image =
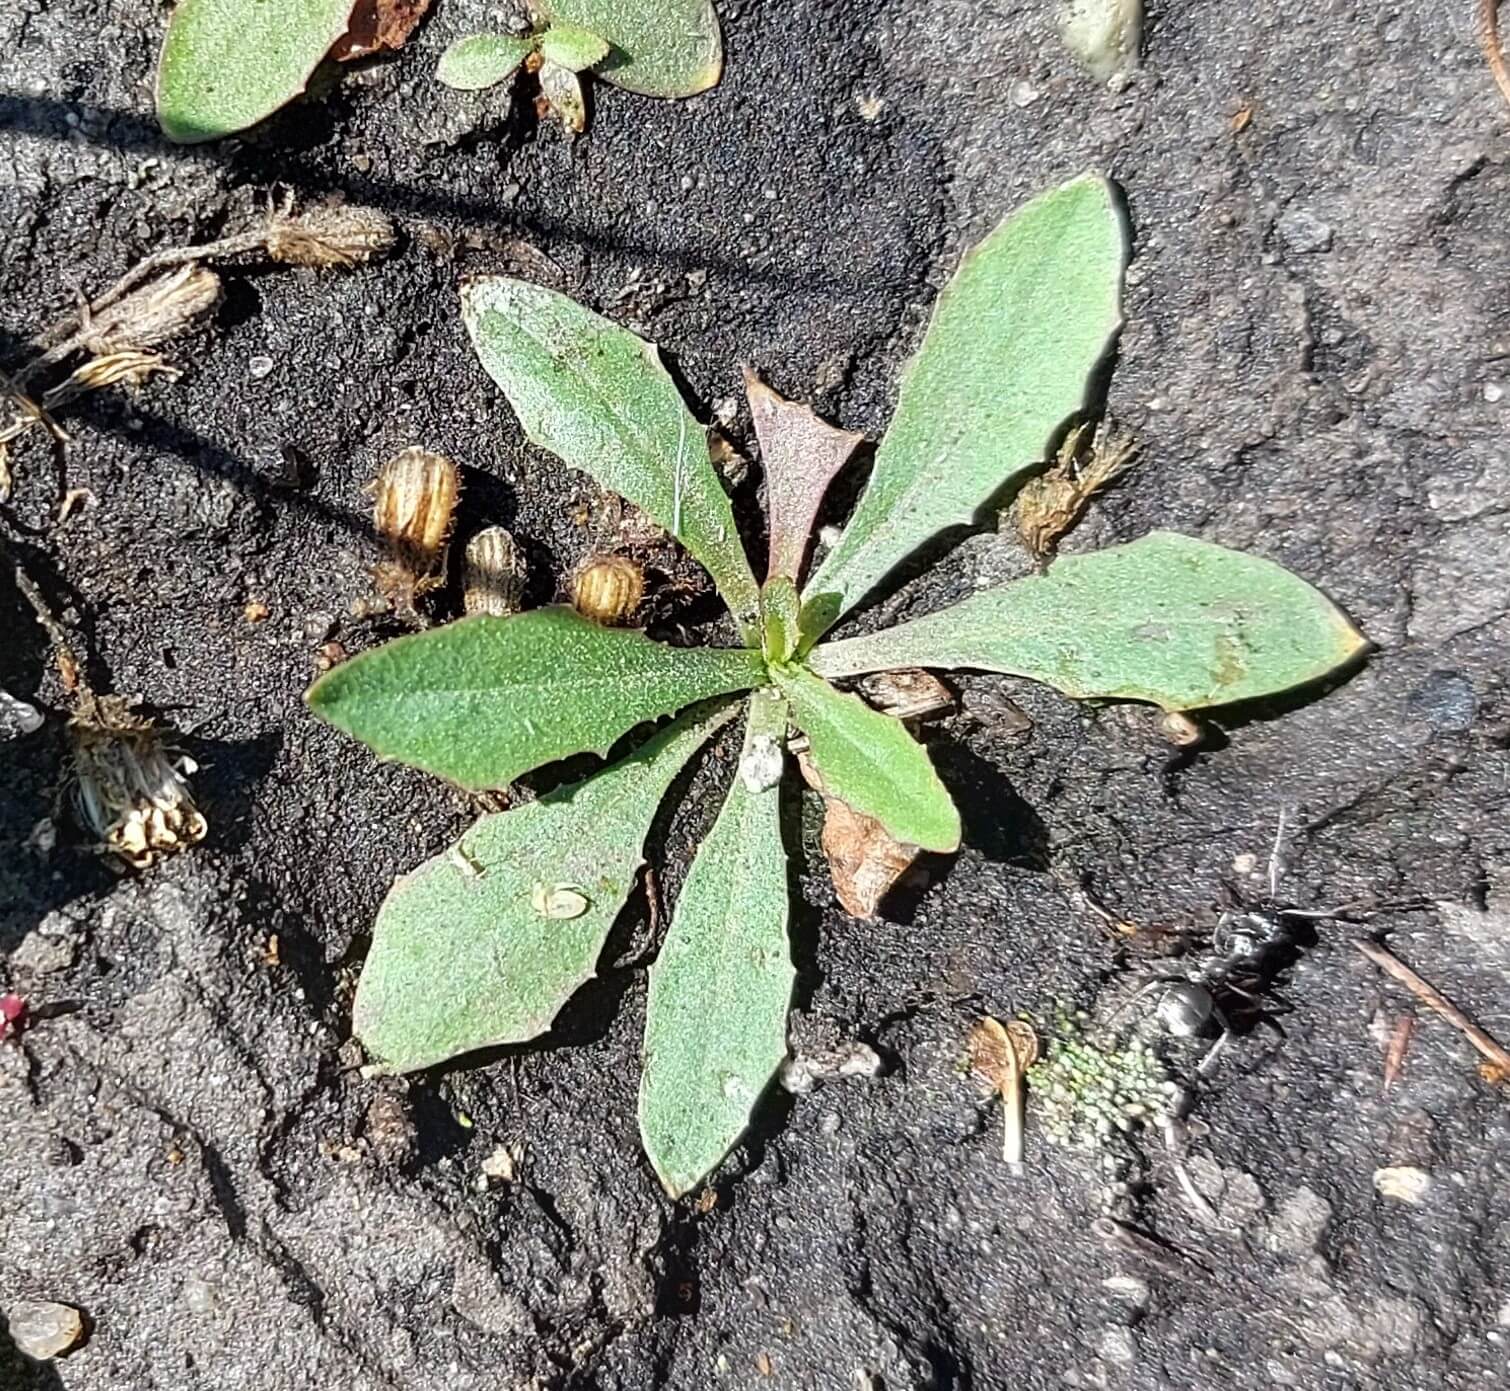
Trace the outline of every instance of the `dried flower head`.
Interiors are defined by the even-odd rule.
[[[645,586],[643,568],[629,557],[608,554],[590,556],[577,568],[572,579],[572,602],[583,616],[604,625],[616,625],[628,619],[643,599]]]
[[[79,340],[82,346],[100,358],[122,353],[140,352],[166,342],[186,332],[218,305],[221,297],[221,279],[206,267],[190,264],[152,280],[91,318],[83,329]]]
[[[460,472],[451,460],[418,447],[409,447],[386,462],[373,484],[375,528],[391,555],[376,568],[375,577],[386,595],[401,609],[412,612],[414,597],[438,586],[442,582],[446,550],[460,493]]]
[[[75,803],[83,826],[107,849],[138,870],[150,867],[161,855],[175,853],[202,840],[208,824],[195,805],[187,776],[198,770],[194,761],[165,743],[159,730],[148,720],[131,712],[125,700],[114,696],[96,697],[86,692],[69,724]]]
[[[397,241],[394,225],[386,215],[374,209],[359,207],[320,207],[297,214],[276,211],[269,218],[265,233],[265,245],[270,258],[281,263],[318,268],[353,268],[390,252]]]
[[[463,606],[467,614],[483,613],[507,617],[520,611],[526,572],[524,559],[510,532],[502,526],[492,526],[475,535],[466,546],[463,570]]]
[[[1082,424],[1071,430],[1062,443],[1051,467],[1025,484],[1017,496],[1015,507],[1016,525],[1021,541],[1039,559],[1051,553],[1063,535],[1075,525],[1093,497],[1121,476],[1133,465],[1138,447],[1132,439],[1101,426],[1092,434],[1090,425]]]

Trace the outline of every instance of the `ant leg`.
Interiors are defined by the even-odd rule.
[[[1217,1039],[1196,1069],[1198,1076],[1204,1077],[1209,1076],[1221,1054],[1234,1037],[1229,1021],[1218,1005],[1212,1012],[1221,1030]]]
[[[1269,860],[1268,869],[1269,892],[1271,900],[1277,900],[1279,880],[1284,868],[1282,855],[1283,845],[1287,827],[1288,809],[1281,806],[1276,836]]]

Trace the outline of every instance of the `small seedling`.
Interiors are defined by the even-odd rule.
[[[381,1065],[401,1072],[430,1066],[472,1049],[538,1037],[587,978],[632,887],[659,800],[694,753],[736,710],[725,697],[750,690],[743,754],[717,821],[694,858],[650,979],[640,1100],[641,1139],[668,1192],[689,1191],[730,1151],[784,1054],[793,972],[787,940],[787,866],[778,811],[788,725],[798,728],[826,796],[879,823],[898,844],[947,854],[960,846],[960,816],[923,750],[900,721],[830,684],[835,679],[901,668],[972,668],[1038,678],[1076,697],[1138,699],[1174,711],[1253,699],[1313,681],[1353,661],[1365,644],[1343,615],[1312,587],[1270,562],[1168,532],[1055,563],[1045,573],[980,592],[953,607],[881,632],[825,643],[827,630],[877,592],[892,570],[940,533],[969,522],[1046,457],[1067,420],[1085,410],[1088,379],[1119,329],[1125,231],[1108,183],[1086,176],[1033,200],[970,252],[939,299],[858,505],[841,535],[798,593],[808,538],[827,484],[854,446],[803,408],[756,395],[768,495],[770,562],[764,584],[756,581],[700,427],[650,344],[557,293],[512,278],[477,278],[463,288],[464,317],[477,352],[533,440],[648,514],[706,568],[734,615],[740,647],[672,647],[557,606],[504,618],[477,616],[385,645],[334,669],[308,693],[314,712],[379,752],[474,789],[496,789],[556,759],[607,749],[644,722],[684,711],[617,762],[513,811],[483,817],[456,845],[396,883],[381,911],[354,1005],[354,1030]],[[805,442],[789,449],[770,431],[782,416]]]
[[[300,95],[326,60],[346,61],[401,47],[428,8],[427,0],[394,0],[375,6],[367,0],[180,0],[168,27],[157,73],[157,114],[164,133],[178,143],[197,143],[223,138],[256,125]],[[716,84],[722,70],[721,30],[711,0],[531,0],[532,32],[527,35],[482,32],[458,41],[442,57],[437,76],[449,86],[469,90],[494,86],[525,64],[538,71],[543,97],[569,128],[580,132],[587,118],[579,74],[589,69],[604,80],[634,92],[667,97],[691,96]],[[379,13],[379,32],[370,33],[374,7]]]

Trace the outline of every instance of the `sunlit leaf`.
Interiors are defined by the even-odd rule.
[[[394,884],[379,914],[354,1003],[353,1031],[374,1058],[397,1072],[423,1068],[476,1048],[525,1041],[545,1031],[575,989],[591,978],[608,933],[633,887],[646,834],[666,789],[695,751],[737,708],[729,705],[713,714],[690,712],[655,735],[628,757],[587,779],[517,809],[481,818],[459,841]]]
[[[157,115],[164,133],[177,143],[197,143],[217,139],[255,125],[301,93],[315,69],[346,32],[356,0],[226,0],[181,0],[171,17],[160,58],[157,79]]]
[[[711,0],[535,0],[535,6],[554,27],[569,23],[603,38],[612,46],[608,58],[595,68],[595,74],[625,89],[654,96],[675,97],[690,96],[714,86],[722,72],[722,43],[718,18]]]
[[[820,633],[866,596],[891,570],[926,541],[951,527],[967,524],[993,495],[1043,458],[1055,430],[1085,403],[1089,376],[1120,326],[1120,286],[1126,251],[1122,221],[1106,181],[1089,175],[1034,199],[970,252],[937,301],[924,342],[904,373],[896,412],[879,448],[869,483],[845,530],[804,590],[804,628]]]
[[[790,577],[777,574],[762,587],[761,598],[763,651],[768,661],[779,662],[788,661],[796,650],[799,634],[799,601],[795,585]]]
[[[481,90],[500,83],[516,70],[535,47],[535,39],[502,34],[479,33],[458,40],[450,45],[441,56],[436,73],[438,80],[448,87],[462,91]]]
[[[673,1197],[685,1193],[716,1167],[746,1128],[751,1112],[786,1053],[786,1022],[794,976],[787,939],[786,858],[780,834],[778,787],[753,791],[737,777],[711,833],[699,849],[681,891],[664,945],[651,970],[639,1110],[642,1143],[663,1186]],[[779,737],[786,725],[781,701],[765,690],[753,699],[745,750],[760,736]]]
[[[820,419],[808,406],[786,400],[746,368],[744,378],[767,487],[767,515],[770,536],[768,578],[783,575],[798,581],[821,503],[828,486],[865,438],[861,435],[841,430]]]
[[[544,60],[575,73],[592,67],[602,61],[610,51],[610,44],[597,34],[572,24],[556,23],[541,38],[540,45]]]
[[[808,737],[811,758],[828,796],[839,798],[860,814],[874,818],[899,842],[934,851],[951,851],[959,847],[961,830],[958,813],[921,746],[910,735],[899,720],[873,710],[854,695],[839,692],[802,667],[772,667],[772,678],[790,704],[792,722]]]
[[[554,606],[505,618],[480,615],[388,643],[336,667],[313,686],[306,697],[315,714],[366,743],[382,757],[408,763],[472,789],[501,788],[526,771],[579,752],[603,752],[636,725],[710,697],[753,688],[767,680],[759,654],[742,649],[670,648],[636,631],[600,627],[568,608]]]
[[[555,292],[512,278],[485,277],[467,281],[462,288],[464,320],[483,366],[508,398],[530,438],[640,508],[684,545],[710,572],[724,599],[747,632],[754,632],[759,592],[736,528],[729,500],[708,456],[706,433],[689,412],[653,345]]]
[[[1039,679],[1072,696],[1138,699],[1175,711],[1253,699],[1299,687],[1346,666],[1366,650],[1367,643],[1339,609],[1313,587],[1271,561],[1172,533],[1158,531],[1130,544],[1057,560],[1047,573],[982,592],[952,607],[879,633],[820,646],[810,655],[813,669],[833,677],[897,667],[976,668]]]

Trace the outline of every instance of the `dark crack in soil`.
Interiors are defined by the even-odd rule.
[[[445,0],[412,47],[242,140],[184,152],[159,140],[147,85],[165,9],[153,0],[20,0],[1,13],[0,351],[156,248],[237,230],[284,192],[381,206],[405,228],[401,253],[360,273],[236,272],[216,326],[184,345],[182,381],[91,399],[66,417],[76,441],[61,468],[37,449],[18,457],[13,533],[46,589],[88,640],[96,682],[149,701],[185,735],[212,830],[202,848],[136,879],[113,876],[60,817],[55,848],[33,830],[56,810],[64,700],[36,625],[0,576],[0,684],[49,708],[46,731],[0,747],[0,949],[44,1017],[0,1059],[0,1300],[57,1299],[86,1312],[88,1340],[65,1360],[32,1365],[0,1338],[0,1386],[78,1391],[468,1391],[1232,1386],[1474,1387],[1505,1373],[1510,1114],[1458,1035],[1423,1015],[1401,1079],[1384,1092],[1380,1040],[1410,1006],[1348,943],[1359,929],[1324,921],[1283,988],[1290,1011],[1231,1050],[1194,1112],[1188,1170],[1220,1221],[1194,1215],[1155,1136],[1137,1140],[1127,1229],[1096,1229],[1108,1179],[1099,1162],[1029,1137],[1028,1173],[1014,1180],[998,1161],[998,1123],[957,1069],[975,1015],[1085,1006],[1118,989],[1116,946],[1062,885],[1080,874],[1124,917],[1208,929],[1229,892],[1257,895],[1281,808],[1293,808],[1283,893],[1303,907],[1392,902],[1366,925],[1502,1036],[1510,958],[1505,670],[1510,653],[1510,123],[1475,46],[1466,3],[1150,4],[1144,71],[1113,89],[1088,80],[1057,40],[1050,0],[835,0],[822,4],[725,3],[727,78],[706,97],[668,104],[596,87],[591,133],[571,145],[514,93],[461,98],[431,80],[436,53],[484,7]],[[715,1182],[716,1204],[667,1203],[637,1149],[634,1108],[645,963],[656,947],[637,896],[590,985],[545,1042],[398,1083],[364,1078],[346,1040],[352,978],[386,886],[466,824],[467,800],[314,724],[300,703],[323,642],[360,651],[393,630],[352,616],[375,554],[361,486],[396,447],[422,442],[466,467],[471,513],[516,529],[545,602],[595,538],[575,517],[591,490],[522,437],[467,348],[455,300],[460,276],[502,269],[550,282],[659,341],[698,409],[747,443],[738,365],[875,439],[932,298],[963,249],[1032,193],[1087,168],[1111,171],[1124,190],[1136,249],[1108,411],[1143,443],[1137,471],[1097,504],[1068,547],[1085,550],[1165,525],[1271,557],[1325,588],[1378,646],[1365,668],[1330,695],[1225,717],[1211,746],[1173,767],[1144,709],[1082,706],[1012,679],[961,677],[961,707],[928,735],[969,828],[964,850],[873,925],[844,918],[814,852],[813,806],[792,802],[799,1048],[852,1039],[878,1050],[881,1073],[772,1097]],[[652,837],[664,900],[675,894],[734,752],[714,748]],[[923,612],[1023,563],[1009,543],[983,531],[875,612]],[[1373,1174],[1394,1165],[1430,1176],[1417,1204],[1379,1195]],[[55,527],[56,501],[71,486],[98,499]],[[502,1146],[513,1178],[482,1174]],[[755,482],[736,501],[754,524]]]

